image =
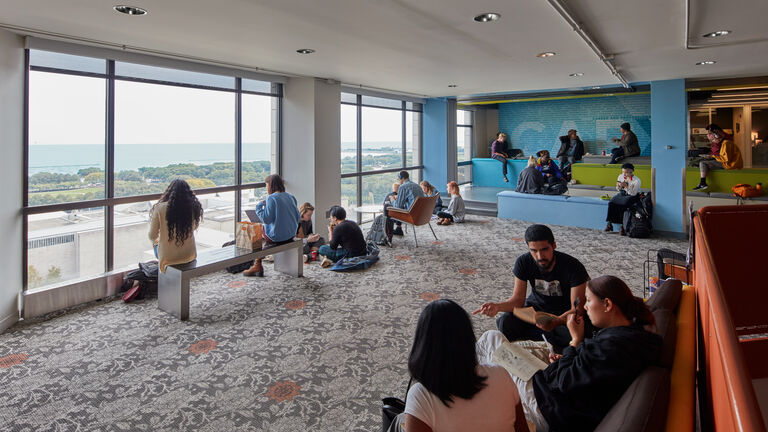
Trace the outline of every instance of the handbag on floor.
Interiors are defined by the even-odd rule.
[[[387,432],[395,418],[405,410],[405,401],[395,397],[387,397],[382,399],[382,432]],[[412,383],[412,376],[409,380],[406,390],[406,400],[408,391]]]

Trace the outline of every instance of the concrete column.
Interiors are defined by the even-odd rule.
[[[434,185],[440,190],[444,190],[448,181],[455,181],[457,177],[456,120],[456,99],[433,98],[427,100],[423,108],[423,163],[424,167],[423,174],[423,179],[428,181]]]
[[[306,201],[312,203],[316,209],[314,220],[315,231],[325,236],[325,213],[333,205],[338,205],[341,200],[340,157],[340,96],[341,88],[339,83],[312,78],[290,78],[284,87],[283,120],[282,172],[289,192],[295,196],[299,204]]]
[[[0,160],[0,184],[4,185],[3,198],[0,202],[0,237],[5,245],[0,254],[0,273],[3,279],[0,285],[0,333],[18,321],[19,313],[19,298],[22,288],[22,253],[23,237],[21,209],[22,205],[23,147],[24,77],[24,60],[23,41],[20,36],[0,29],[0,74],[3,78],[0,82],[0,149],[4,155]]]
[[[688,139],[687,128],[687,97],[684,79],[651,82],[651,144],[652,166],[655,170],[655,205],[653,219],[654,230],[672,233],[684,233],[686,214],[685,206],[684,175]]]

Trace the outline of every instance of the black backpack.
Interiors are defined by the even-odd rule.
[[[367,234],[366,239],[367,242],[371,242],[377,245],[390,245],[386,232],[386,215],[378,215],[374,220]]]
[[[649,193],[640,197],[637,203],[625,211],[623,217],[623,224],[624,230],[629,237],[634,238],[646,238],[650,236],[652,232],[652,226],[651,222],[652,214],[652,201]]]
[[[141,287],[138,294],[132,298],[138,300],[157,296],[158,266],[158,261],[153,260],[148,262],[138,264],[138,268],[130,271],[125,274],[123,283],[120,290],[122,292],[129,290],[135,282],[139,282]]]

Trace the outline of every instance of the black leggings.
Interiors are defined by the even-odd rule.
[[[452,223],[454,220],[454,218],[452,214],[442,211],[441,211],[437,213],[438,218],[442,218],[449,219]]]

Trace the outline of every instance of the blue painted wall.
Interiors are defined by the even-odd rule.
[[[656,195],[653,222],[655,230],[680,233],[684,232],[683,221],[684,208],[683,199],[684,189],[682,171],[685,167],[687,143],[687,98],[684,79],[651,82],[651,108],[654,118],[658,120],[653,122],[651,130],[652,138],[652,166],[655,170]]]
[[[427,100],[423,107],[423,179],[428,181],[434,185],[445,185],[448,181],[448,158],[446,150],[447,141],[448,103],[447,99],[443,98],[432,98]],[[444,186],[438,189],[444,189]]]
[[[643,156],[651,156],[651,96],[647,94],[632,94],[630,95],[508,103],[499,104],[499,129],[507,134],[514,148],[522,148],[526,156],[535,154],[538,150],[547,149],[554,157],[560,145],[558,137],[566,134],[569,129],[576,129],[585,145],[585,151],[594,154],[616,147],[609,138],[622,136],[618,126],[624,122],[629,122],[639,141]]]

